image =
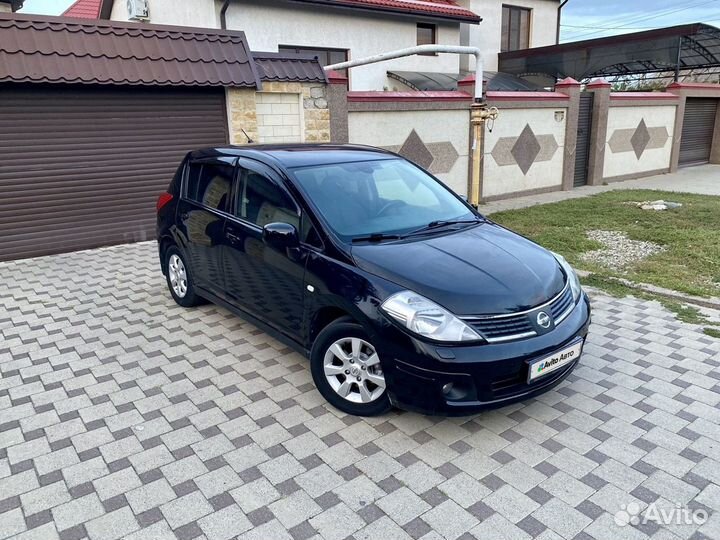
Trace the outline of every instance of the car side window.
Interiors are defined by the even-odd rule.
[[[299,215],[296,205],[284,191],[270,179],[258,172],[243,168],[239,176],[238,193],[238,199],[236,211],[237,216],[261,227],[274,222],[284,222],[292,225],[299,229]]]
[[[315,227],[306,213],[303,213],[301,217],[301,229],[300,238],[301,242],[316,248],[321,249],[324,247],[323,243]]]
[[[231,201],[230,196],[234,169],[230,164],[200,163],[191,163],[188,170],[186,194],[187,198],[211,208],[226,212],[231,210]]]

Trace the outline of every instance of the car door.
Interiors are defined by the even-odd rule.
[[[222,272],[222,254],[225,220],[232,205],[232,188],[236,158],[221,158],[193,160],[188,166],[181,199],[177,211],[179,232],[187,240],[184,248],[192,277],[197,285],[223,297],[224,280]]]
[[[277,173],[263,164],[249,159],[239,159],[233,216],[228,218],[225,225],[225,238],[224,261],[225,287],[230,301],[294,339],[299,338],[301,333],[303,306],[304,271],[306,252],[303,246],[281,249],[267,245],[263,240],[263,227],[269,223],[282,222],[292,224],[299,232],[300,226],[300,212],[298,206],[283,186]]]

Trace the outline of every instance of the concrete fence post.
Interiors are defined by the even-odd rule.
[[[677,172],[679,165],[680,150],[686,105],[687,97],[682,84],[676,83],[671,83],[666,89],[666,91],[677,95],[679,99],[677,104],[672,145],[670,164],[670,172]]]
[[[347,98],[348,86],[348,78],[338,72],[332,71],[327,72],[328,79],[327,98],[330,117],[330,138],[331,142],[340,144],[349,142],[348,121],[348,102]]]
[[[711,150],[710,161],[711,164],[720,164],[720,102],[719,102],[715,120],[715,123]]]
[[[594,93],[591,134],[590,139],[590,146],[588,160],[588,166],[587,185],[601,185],[604,178],[604,165],[608,126],[608,117],[610,104],[611,84],[603,79],[595,79],[586,86],[586,91]]]
[[[582,90],[581,83],[570,77],[569,77],[558,82],[555,87],[556,92],[563,93],[569,96],[567,113],[563,163],[562,190],[569,190],[573,189],[575,170],[575,164],[577,152],[578,123],[580,104],[580,95]]]

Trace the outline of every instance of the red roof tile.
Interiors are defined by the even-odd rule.
[[[328,78],[324,70],[315,56],[253,51],[252,55],[256,64],[258,73],[262,81],[314,82],[327,83]]]
[[[0,82],[33,82],[99,84],[260,87],[260,80],[243,32],[141,24],[83,20],[32,15],[0,14]]]
[[[102,5],[102,0],[76,0],[66,11],[62,13],[62,16],[89,19],[99,19]]]
[[[461,6],[454,0],[300,0],[312,3],[369,9],[373,9],[410,14],[416,14],[467,21],[477,23],[483,20],[477,14]]]

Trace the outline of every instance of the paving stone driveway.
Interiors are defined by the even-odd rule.
[[[0,268],[0,538],[74,539],[249,538],[267,539],[320,537],[331,539],[448,538],[519,539],[720,538],[720,343],[681,323],[655,303],[594,295],[594,324],[581,367],[562,386],[536,400],[469,418],[444,419],[399,412],[368,420],[345,416],[326,405],[313,386],[305,360],[246,322],[213,305],[186,310],[173,305],[156,263],[154,242],[1,264]],[[615,525],[614,516],[621,506],[636,502],[643,508],[655,502],[666,511],[680,504],[710,515],[705,525]]]

